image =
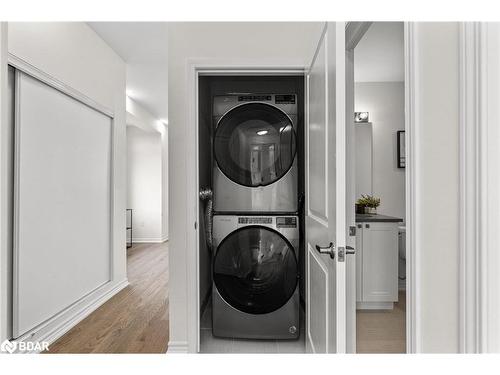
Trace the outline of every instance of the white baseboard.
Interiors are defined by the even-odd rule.
[[[159,238],[133,238],[132,244],[133,243],[162,243],[166,241],[162,239],[164,238],[157,237]]]
[[[359,310],[392,310],[394,306],[393,302],[357,302],[356,305],[356,309]]]
[[[43,342],[48,342],[50,352],[50,345],[62,336],[106,302],[119,292],[129,285],[128,279],[125,279],[109,289],[109,283],[105,284],[93,293],[79,301],[48,321],[42,326],[38,327],[17,339],[13,342],[26,342],[30,341]]]
[[[169,341],[168,346],[167,353],[180,354],[178,353],[183,354],[188,353],[188,345],[187,341]]]

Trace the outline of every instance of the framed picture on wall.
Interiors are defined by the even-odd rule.
[[[397,131],[397,167],[400,168],[405,168],[406,163],[405,156],[405,131]]]

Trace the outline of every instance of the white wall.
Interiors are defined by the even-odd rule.
[[[355,49],[355,82],[399,82],[404,81],[404,22],[374,22],[369,28],[358,44]]]
[[[140,104],[127,96],[126,101],[127,117],[126,121],[128,126],[133,126],[148,132],[155,132],[161,136],[161,169],[160,173],[161,177],[161,194],[160,201],[161,209],[160,213],[161,217],[161,235],[155,238],[152,242],[162,242],[168,240],[168,127],[161,120],[157,119]],[[149,242],[148,237],[139,236],[137,243],[141,239]],[[130,179],[128,179],[128,191],[130,191]],[[129,199],[126,205],[130,208]],[[147,195],[147,190],[143,192]]]
[[[54,331],[65,323],[75,324],[84,308],[95,308],[97,303],[104,301],[119,289],[126,285],[125,216],[126,190],[125,83],[125,65],[115,52],[84,23],[76,22],[66,23],[9,23],[7,46],[2,38],[2,48],[7,48],[10,53],[90,98],[97,103],[114,111],[114,133],[113,156],[114,160],[113,181],[113,227],[112,270],[112,280],[103,287],[92,293],[59,317],[37,332],[33,339],[45,337],[53,339],[64,331]],[[2,335],[6,332],[10,323],[2,313]],[[2,131],[10,125],[2,122]],[[2,250],[6,249],[4,243],[5,239],[2,235]],[[3,218],[5,213],[5,206],[1,205]],[[76,320],[68,321],[73,313]],[[7,294],[2,289],[2,298]],[[2,91],[5,83],[2,79]],[[2,181],[5,176],[2,169]],[[5,100],[2,95],[2,105]],[[76,241],[82,241],[79,237]]]
[[[126,99],[126,105],[127,117],[126,121],[127,125],[131,125],[142,129],[145,131],[150,132],[152,131],[161,132],[164,126],[164,125],[142,106],[139,103],[127,96]]]
[[[498,122],[498,110],[500,103],[500,23],[492,22],[484,26],[487,47],[486,60],[486,76],[482,79],[487,79],[486,86],[487,103],[485,103],[487,112],[485,117],[486,129],[481,129],[484,133],[481,146],[486,146],[479,152],[483,158],[481,162],[486,170],[488,175],[482,182],[486,192],[483,202],[487,212],[483,229],[487,234],[487,238],[483,238],[481,244],[486,246],[487,250],[482,266],[486,263],[486,277],[480,274],[486,282],[483,284],[486,309],[483,316],[487,318],[483,322],[486,332],[482,332],[484,336],[482,345],[485,352],[500,353],[500,254],[499,250],[500,236],[499,226],[500,222],[500,200],[499,196],[500,186],[500,152],[499,148],[500,142],[500,128]]]
[[[194,248],[188,248],[187,235],[194,236],[194,222],[187,222],[191,202],[197,198],[193,195],[194,183],[190,183],[195,173],[189,140],[194,128],[194,122],[189,117],[189,109],[193,104],[188,85],[188,64],[193,61],[217,62],[228,65],[248,66],[257,64],[266,66],[309,66],[324,24],[320,23],[307,24],[301,23],[171,23],[169,27],[169,107],[169,192],[170,280],[170,339],[169,350],[187,350],[189,336],[189,350],[195,351],[194,340],[196,327],[191,318],[195,312],[195,306],[189,307],[194,301],[188,301],[188,296],[195,296],[197,291],[189,289],[192,281],[187,279],[195,265]]]
[[[166,125],[162,134],[162,240],[164,241],[168,240],[169,234],[169,172],[168,145],[168,128]]]
[[[13,131],[9,123],[10,116],[8,115],[9,107],[7,99],[9,93],[7,82],[7,57],[8,53],[7,46],[7,22],[0,22],[0,101],[0,151],[0,342],[11,336],[11,302],[10,293],[12,286],[12,278],[10,266],[12,257],[11,251],[12,247],[12,222],[11,218],[12,206],[12,151]]]
[[[374,195],[381,198],[381,204],[378,210],[379,213],[405,219],[405,169],[397,169],[397,131],[405,129],[404,94],[404,82],[357,82],[355,86],[355,112],[369,112],[369,119],[372,124],[373,170],[372,190]]]
[[[134,126],[127,126],[127,208],[133,209],[133,242],[162,242],[162,228],[162,135],[158,132],[147,132]]]
[[[417,179],[416,196],[416,249],[418,260],[417,285],[415,286],[417,295],[417,332],[420,339],[417,349],[423,352],[459,352],[459,225],[458,221],[459,209],[459,155],[458,151],[459,135],[459,23],[416,23],[415,28],[416,48],[415,52],[416,88],[417,95],[414,99],[415,109],[415,153],[417,157],[415,174]]]

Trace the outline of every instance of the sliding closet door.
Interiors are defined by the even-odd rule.
[[[30,76],[17,71],[16,76],[15,133],[15,181],[14,228],[13,333],[15,338],[21,336],[54,316],[110,280],[111,248],[111,158],[112,119]]]

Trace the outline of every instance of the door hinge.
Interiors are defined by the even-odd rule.
[[[196,231],[197,227],[197,223],[195,220],[194,224],[194,228]]]

